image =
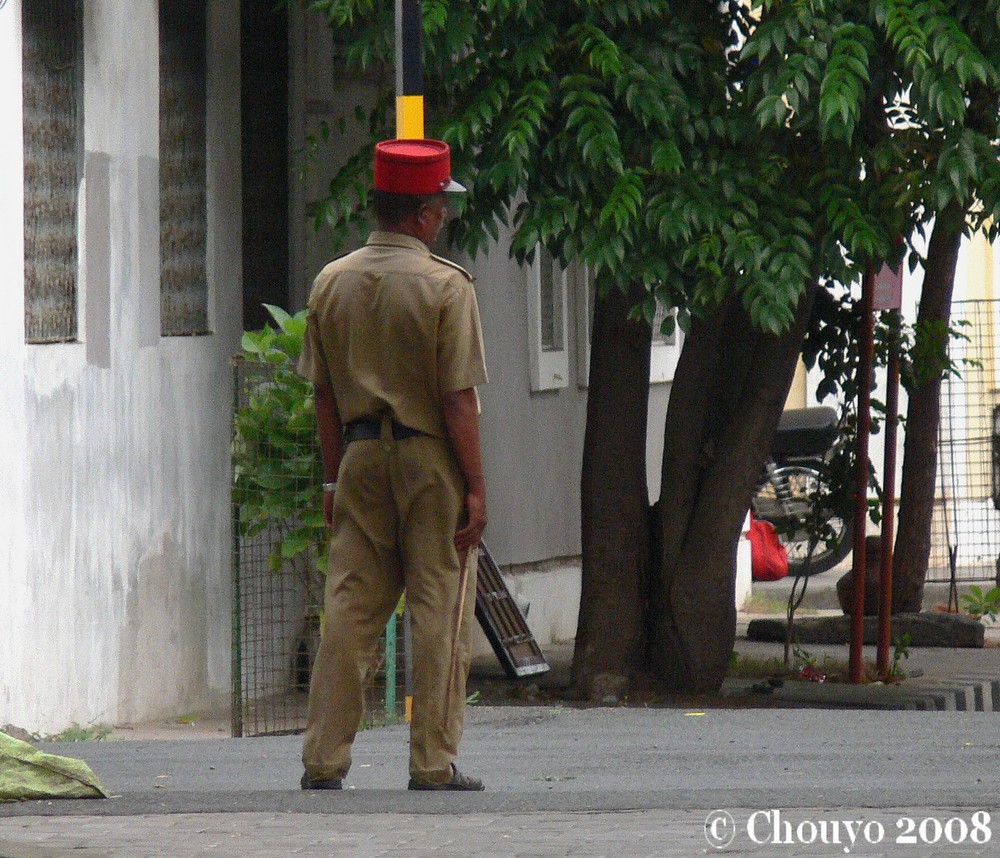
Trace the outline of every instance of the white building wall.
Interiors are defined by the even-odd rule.
[[[23,275],[23,197],[9,190],[23,187],[19,2],[12,0],[0,13],[0,115],[5,119],[0,124],[0,199],[0,294],[0,471],[0,628],[6,630],[0,636],[0,725],[11,708],[12,683],[30,648],[27,632],[30,624],[25,532],[26,478],[25,468],[27,433],[23,387],[24,365],[24,324]]]
[[[21,121],[20,117],[20,2],[12,0],[0,12],[0,184],[15,191],[0,195],[0,277],[9,286],[0,293],[0,358],[6,371],[1,374],[0,473],[0,626],[6,630],[0,648],[0,722],[49,733],[73,723],[128,722],[207,707],[227,693],[229,677],[229,356],[237,350],[240,330],[239,29],[237,0],[209,1],[208,143],[210,324],[214,333],[201,337],[160,338],[158,268],[158,8],[155,0],[106,0],[85,3],[85,169],[81,239],[80,343],[24,345]]]

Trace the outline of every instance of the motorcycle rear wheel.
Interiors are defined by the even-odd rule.
[[[773,480],[786,484],[791,498],[786,509],[776,495],[774,484],[768,479],[759,487],[752,501],[752,510],[756,518],[766,520],[775,525],[778,535],[788,554],[789,574],[796,577],[822,573],[839,564],[853,549],[853,522],[849,515],[830,510],[824,510],[825,520],[832,533],[828,540],[818,542],[809,557],[810,537],[804,526],[812,510],[812,496],[823,489],[819,468],[803,464],[791,464],[778,467],[774,472]]]

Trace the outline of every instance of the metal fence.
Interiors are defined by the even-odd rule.
[[[932,547],[927,581],[950,581],[953,570],[957,582],[993,582],[1000,571],[1000,512],[998,508],[1000,478],[994,440],[997,409],[1000,404],[1000,368],[996,361],[997,343],[1000,336],[1000,301],[978,300],[957,302],[952,307],[952,325],[957,325],[963,336],[950,340],[949,354],[960,375],[944,379],[941,393],[937,493],[932,528]]]
[[[289,559],[281,558],[283,539],[297,528],[296,520],[278,521],[251,535],[235,493],[232,520],[233,654],[232,729],[233,736],[272,735],[299,732],[305,727],[310,672],[319,643],[324,577],[317,563],[326,546],[316,546]],[[407,716],[408,618],[393,618],[379,644],[370,669],[365,718],[367,726],[390,722]],[[239,456],[240,444],[245,444],[248,416],[273,391],[280,368],[238,358],[234,360],[234,471],[237,479],[247,479],[247,456]],[[279,445],[264,445],[272,455],[256,460],[269,480],[281,467]],[[295,481],[275,480],[275,491],[297,492]],[[301,437],[312,438],[311,454],[319,459],[314,424]],[[302,458],[301,446],[295,453]]]

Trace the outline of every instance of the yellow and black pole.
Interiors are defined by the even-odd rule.
[[[421,0],[396,0],[395,35],[396,39],[396,139],[424,139],[424,99]]]
[[[396,0],[395,13],[396,101],[396,139],[421,139],[425,138],[424,123],[424,73],[422,39],[422,19],[421,0]],[[405,707],[405,719],[408,723],[412,718],[413,689],[412,672],[412,634],[408,612],[404,615]]]

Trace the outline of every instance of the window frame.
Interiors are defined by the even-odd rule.
[[[529,350],[530,390],[534,392],[563,389],[569,386],[569,355],[568,294],[570,282],[568,271],[539,244],[530,265],[526,268]],[[542,265],[552,265],[553,283],[561,283],[560,295],[558,299],[559,318],[556,322],[560,332],[561,347],[545,347],[542,326],[543,319],[542,306]]]
[[[589,371],[596,290],[596,282],[586,264],[579,263],[571,266],[576,312],[577,375],[578,385],[581,389],[589,388]],[[654,326],[650,358],[650,385],[673,383],[684,340],[684,333],[676,323],[674,332],[668,340],[663,340],[656,327],[662,319],[658,314]],[[677,317],[677,308],[671,308],[667,311]]]
[[[654,320],[650,365],[650,384],[673,383],[684,339],[684,334],[677,322],[677,308],[665,308],[658,303],[658,313]],[[674,315],[675,323],[673,334],[667,339],[659,332],[659,326],[662,321],[660,313]]]

